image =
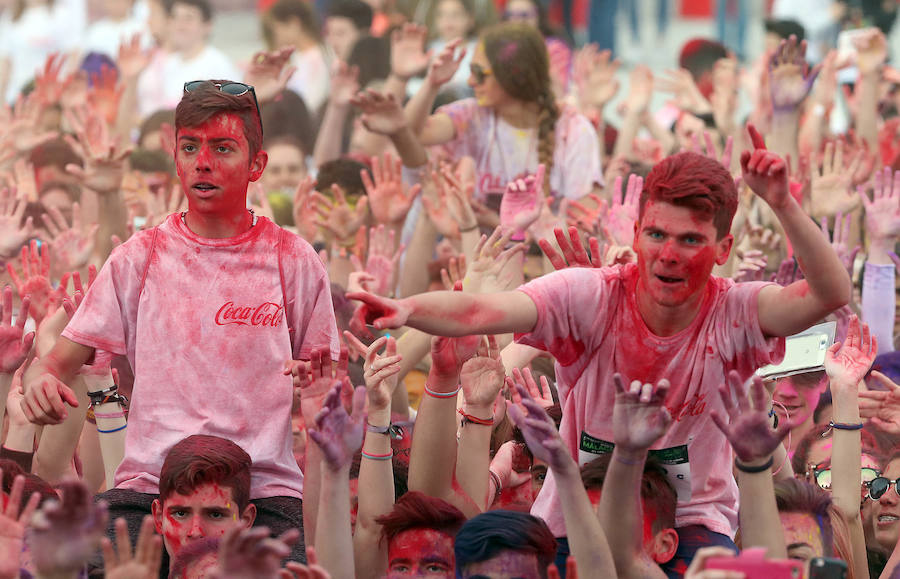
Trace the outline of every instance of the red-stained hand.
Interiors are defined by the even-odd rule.
[[[578,572],[575,557],[570,555],[566,560],[566,579],[578,579]],[[555,563],[551,563],[547,568],[547,579],[560,579],[560,573]]]
[[[624,197],[622,187],[622,178],[617,178],[613,186],[613,198],[604,221],[603,230],[606,239],[614,245],[631,247],[634,240],[634,224],[638,217],[639,199],[643,184],[643,178],[633,174],[628,179]]]
[[[525,455],[525,446],[513,440],[509,440],[501,445],[491,461],[490,471],[495,473],[501,481],[501,488],[503,492],[517,494],[521,492],[531,492],[530,483],[532,478],[528,469],[522,472],[516,471],[516,466],[528,459]]]
[[[347,201],[343,189],[336,183],[331,186],[334,201],[317,192],[312,193],[311,197],[314,203],[314,208],[317,215],[316,224],[330,233],[338,243],[346,244],[356,236],[368,216],[368,196],[361,196],[358,200],[355,207],[351,207]]]
[[[65,289],[68,283],[69,274],[63,274],[58,289],[53,289],[49,281],[50,267],[50,255],[49,248],[45,245],[41,246],[39,252],[36,240],[32,241],[29,247],[22,247],[21,256],[22,276],[18,273],[12,263],[7,263],[7,269],[21,299],[30,296],[31,300],[30,313],[38,326],[48,313],[52,313],[61,303],[65,295]]]
[[[789,191],[787,170],[787,166],[784,160],[776,154],[767,150],[763,136],[756,129],[753,125],[748,125],[748,130],[754,151],[742,151],[741,157],[742,177],[746,184],[774,210],[782,209],[794,200]]]
[[[270,538],[270,531],[268,527],[261,527],[242,528],[238,527],[227,530],[219,545],[217,570],[213,575],[213,579],[276,579],[280,577],[281,563],[291,552],[291,547],[300,537],[300,530],[290,529],[277,538]]]
[[[874,361],[877,354],[877,338],[871,333],[867,324],[861,323],[856,315],[850,318],[847,337],[843,344],[836,342],[827,351],[824,364],[826,372],[830,378],[832,390],[841,389],[849,389],[856,390],[858,384],[866,374]]]
[[[0,303],[0,374],[13,374],[24,362],[26,357],[32,346],[35,336],[34,331],[24,335],[24,326],[28,317],[30,298],[26,296],[22,301],[21,307],[14,326],[12,322],[13,299],[11,287],[7,285],[2,292],[2,303]]]
[[[66,480],[57,485],[62,501],[51,500],[35,513],[27,533],[27,538],[36,571],[39,575],[48,577],[61,576],[76,576],[91,556],[96,552],[101,538],[105,533],[108,515],[105,501],[93,502],[93,496],[84,483],[78,480]]]
[[[506,383],[511,394],[512,398],[511,405],[521,404],[522,398],[519,393],[516,386],[524,386],[532,400],[534,400],[541,408],[546,409],[554,405],[553,395],[547,377],[541,374],[539,382],[536,382],[530,368],[526,367],[524,369],[512,368],[512,376],[506,378]]]
[[[365,266],[355,254],[350,256],[351,261],[357,271],[363,271],[369,275],[371,279],[364,287],[365,291],[370,291],[379,295],[392,295],[395,281],[395,271],[405,248],[404,244],[396,248],[395,231],[381,224],[376,227],[370,227],[368,249]]]
[[[87,265],[94,249],[96,232],[99,228],[99,224],[94,224],[85,232],[82,224],[80,206],[76,201],[72,206],[72,221],[70,225],[57,207],[50,207],[47,214],[42,214],[42,219],[48,232],[51,236],[51,249],[54,267],[61,272],[78,270]]]
[[[727,438],[740,461],[746,463],[763,460],[770,456],[781,443],[791,429],[797,425],[797,419],[780,421],[777,429],[772,429],[772,421],[767,406],[767,395],[760,376],[754,376],[751,383],[749,395],[746,387],[736,371],[731,371],[728,376],[727,385],[720,385],[719,393],[728,416],[728,422],[714,409],[711,414],[712,420]]]
[[[365,426],[365,412],[366,390],[363,386],[354,390],[352,412],[349,416],[341,401],[341,384],[336,384],[326,396],[322,408],[315,418],[315,428],[309,429],[308,434],[321,450],[323,455],[323,464],[335,472],[350,465],[355,452],[361,448]]]
[[[487,418],[482,415],[485,411],[493,412],[500,392],[504,385],[505,372],[500,357],[500,352],[495,336],[489,335],[487,339],[487,344],[482,340],[475,356],[463,362],[460,372],[460,383],[462,387],[465,407],[469,413],[481,418]]]
[[[116,548],[108,537],[101,538],[101,549],[104,561],[105,579],[158,579],[161,564],[162,546],[162,537],[155,534],[153,517],[147,514],[142,521],[136,547],[133,553],[126,520],[122,517],[115,520]]]
[[[508,410],[510,418],[522,433],[534,457],[548,464],[551,469],[558,470],[574,460],[561,438],[555,423],[547,414],[543,407],[529,395],[528,391],[521,385],[517,385],[516,390],[522,401],[521,405],[511,405]]]
[[[432,372],[440,376],[449,378],[458,376],[464,363],[475,355],[482,340],[482,335],[470,335],[456,338],[444,337],[433,337],[431,346],[432,366]]]
[[[372,179],[366,170],[361,170],[361,178],[369,199],[369,206],[376,221],[385,224],[398,224],[404,220],[421,188],[419,184],[408,188],[403,184],[402,173],[402,164],[399,158],[394,158],[390,153],[385,153],[383,157],[374,157],[372,164]]]
[[[412,312],[412,309],[405,300],[396,300],[385,298],[366,292],[353,292],[345,294],[348,299],[360,301],[362,305],[357,309],[351,322],[351,331],[358,336],[372,336],[366,326],[370,324],[377,330],[390,329],[404,326]]]
[[[597,268],[602,267],[602,258],[599,243],[595,237],[589,238],[591,256],[587,254],[576,227],[568,227],[568,240],[561,228],[554,229],[554,233],[562,255],[560,255],[548,240],[542,239],[537,242],[555,269],[560,270],[572,267],[592,267]]]
[[[392,396],[398,384],[398,379],[397,375],[401,369],[402,356],[397,354],[396,338],[383,336],[371,343],[366,350],[363,368],[368,400],[368,408],[370,413],[379,410],[385,410],[390,408]],[[349,339],[357,340],[349,332],[345,332]],[[377,353],[382,347],[386,348],[383,354]]]
[[[512,232],[503,233],[501,227],[497,227],[490,236],[482,235],[474,251],[475,259],[465,272],[464,290],[475,293],[490,293],[509,290],[515,276],[513,271],[507,265],[512,257],[527,250],[526,245],[521,243],[506,247]]]
[[[640,452],[644,451],[665,434],[673,419],[664,405],[670,382],[664,379],[659,381],[655,387],[651,384],[644,384],[636,380],[627,385],[624,376],[616,373],[613,378],[616,389],[616,393],[612,424],[614,443],[623,450]]]
[[[25,475],[17,475],[13,481],[9,495],[0,499],[0,577],[9,578],[19,577],[21,568],[20,563],[26,529],[40,500],[40,493],[33,492],[20,514],[19,508],[22,500],[25,483]],[[0,480],[4,472],[0,468]]]
[[[326,346],[311,350],[309,362],[291,360],[286,365],[285,374],[291,374],[294,388],[294,396],[299,399],[300,405],[306,428],[312,428],[315,424],[315,417],[322,406],[325,396],[336,384],[348,381],[347,373],[349,361],[349,355],[345,347],[341,349],[337,365],[332,364],[330,348]]]
[[[514,241],[520,241],[524,239],[526,230],[539,216],[544,204],[543,200],[545,168],[544,164],[539,164],[535,173],[509,182],[502,197],[500,209],[501,227],[514,231],[511,237]]]
[[[0,256],[16,256],[34,233],[33,217],[29,216],[23,224],[22,220],[29,200],[23,195],[19,195],[16,189],[0,188]]]

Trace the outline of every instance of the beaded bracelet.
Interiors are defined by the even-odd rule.
[[[455,391],[446,393],[436,392],[430,389],[426,384],[424,387],[425,393],[432,397],[442,399],[447,399],[456,397],[461,388],[461,386],[456,389]]]
[[[127,422],[126,424],[116,428],[107,430],[102,430],[98,428],[97,432],[100,433],[112,433],[120,431],[126,428],[127,428]]]
[[[494,471],[489,469],[489,475],[491,479],[495,485],[495,489],[494,500],[495,502],[502,492],[502,486],[501,481],[499,475],[494,472]]]
[[[393,457],[393,452],[389,452],[385,454],[374,454],[368,453],[364,451],[361,451],[361,457],[366,458],[373,460],[380,460],[382,461],[387,460],[391,460]]]

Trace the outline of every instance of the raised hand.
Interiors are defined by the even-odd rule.
[[[373,216],[377,222],[387,225],[393,225],[398,224],[404,220],[421,188],[418,184],[408,188],[403,184],[402,173],[402,164],[400,160],[395,158],[389,153],[385,153],[382,158],[374,157],[372,164],[372,178],[369,177],[368,171],[362,170],[361,175],[362,181],[369,199],[370,208]]]
[[[22,299],[21,307],[14,326],[12,322],[13,299],[11,286],[6,285],[2,293],[2,303],[0,303],[0,374],[13,374],[24,362],[26,357],[32,346],[35,336],[34,331],[24,335],[24,327],[29,314],[30,300],[28,296]]]
[[[422,206],[429,220],[440,235],[448,238],[457,239],[461,238],[460,225],[449,204],[444,203],[446,198],[439,187],[441,177],[433,173],[431,178],[425,179],[422,191]]]
[[[463,176],[456,174],[448,163],[441,163],[439,172],[431,172],[432,182],[436,188],[438,200],[441,206],[446,208],[448,215],[457,225],[460,231],[468,231],[478,226],[478,220],[472,205],[472,197],[474,190],[474,183],[464,180]]]
[[[658,79],[657,84],[660,90],[671,93],[678,108],[696,115],[710,113],[712,107],[697,87],[689,71],[685,69],[665,70],[665,76]]]
[[[20,563],[26,529],[40,500],[40,494],[36,492],[32,493],[24,507],[20,513],[20,509],[25,483],[25,476],[20,474],[13,481],[9,496],[0,501],[0,577],[9,578],[19,577],[21,568]],[[3,472],[0,468],[0,481],[3,476]]]
[[[431,353],[432,361],[432,372],[443,377],[457,377],[464,363],[476,354],[482,341],[482,335],[470,335],[456,338],[444,337],[432,337]]]
[[[258,102],[269,102],[284,90],[289,80],[297,69],[289,63],[294,50],[293,46],[277,50],[265,52],[257,52],[253,57],[248,65],[244,79],[246,83],[253,86]]]
[[[859,71],[860,75],[879,73],[887,58],[888,52],[888,45],[884,34],[879,28],[873,27],[866,30],[865,33],[853,38],[853,43],[856,50],[856,65]]]
[[[770,92],[773,108],[776,113],[783,112],[794,112],[810,92],[819,71],[818,67],[811,69],[805,59],[806,51],[806,41],[798,42],[796,37],[792,35],[789,39],[783,40],[770,59],[769,64]]]
[[[368,196],[361,196],[353,208],[348,204],[343,190],[336,182],[331,188],[334,201],[317,192],[312,193],[311,197],[314,203],[314,209],[317,216],[316,225],[328,231],[339,244],[345,245],[354,239],[357,233],[364,223],[368,214]]]
[[[316,213],[312,196],[316,186],[316,182],[314,178],[308,175],[299,183],[295,191],[293,199],[293,212],[294,222],[299,234],[311,244],[315,241],[315,237],[318,230],[316,222]]]
[[[591,255],[588,256],[576,227],[568,227],[568,239],[561,228],[554,229],[554,234],[560,249],[562,256],[556,251],[548,240],[542,239],[538,241],[540,247],[556,270],[565,269],[571,267],[592,267],[597,268],[602,267],[602,258],[598,240],[592,236],[589,240]]]
[[[65,89],[65,79],[62,72],[66,60],[66,56],[58,53],[52,53],[47,58],[42,69],[35,75],[33,96],[45,107],[56,105],[60,102],[61,96]]]
[[[598,114],[602,111],[606,104],[614,98],[619,89],[619,81],[614,77],[621,64],[618,59],[612,59],[610,50],[599,50],[596,44],[591,43],[586,45],[575,53],[573,61],[574,72],[573,77],[577,91],[579,106],[582,112]]]
[[[341,384],[336,384],[327,395],[322,408],[315,418],[315,428],[308,430],[309,437],[321,448],[325,465],[334,472],[349,466],[355,452],[361,448],[364,433],[366,389],[362,387],[354,389],[352,414],[348,415],[341,401]]]
[[[462,284],[467,274],[466,256],[461,254],[457,257],[450,257],[445,268],[441,268],[441,278],[445,291],[453,291],[458,283]]]
[[[362,305],[357,309],[351,322],[351,331],[358,336],[372,336],[365,326],[370,324],[377,330],[396,328],[405,325],[412,311],[405,301],[385,298],[366,292],[350,292],[345,295],[348,299],[360,301]]]
[[[396,341],[393,337],[383,336],[374,341],[366,350],[363,368],[367,394],[369,412],[389,410],[393,394],[398,384],[397,374],[401,369],[402,356],[397,354]],[[348,332],[344,332],[348,339],[357,339]],[[383,354],[377,353],[382,347],[386,348]]]
[[[351,99],[351,103],[361,111],[361,121],[366,129],[374,133],[390,136],[399,132],[407,126],[402,106],[393,94],[380,92],[373,89],[368,89],[358,93]]]
[[[369,229],[369,239],[366,263],[364,268],[356,255],[351,256],[351,261],[358,271],[363,269],[372,279],[365,285],[365,290],[381,295],[389,295],[393,293],[393,287],[395,279],[395,273],[400,258],[406,246],[397,247],[395,240],[395,231],[382,225]]]
[[[851,215],[849,214],[845,216],[840,213],[835,216],[833,237],[829,232],[827,216],[822,218],[820,224],[822,232],[848,272],[852,276],[853,263],[861,247],[857,246],[851,251],[847,243],[850,237]]]
[[[885,390],[860,390],[858,395],[859,399],[859,411],[861,417],[869,420],[876,428],[891,434],[900,434],[900,385],[893,382],[890,378],[878,371],[873,371],[870,376],[882,386]]]
[[[741,282],[762,281],[767,263],[767,257],[760,250],[751,250],[739,254],[740,260],[736,267],[734,275],[732,276],[735,281],[741,283]]]
[[[727,421],[715,409],[711,413],[711,418],[728,440],[740,461],[746,464],[766,460],[781,443],[791,429],[795,427],[797,419],[780,421],[777,429],[772,429],[772,419],[769,415],[766,392],[760,377],[755,375],[751,381],[749,396],[747,389],[736,371],[731,371],[728,376],[726,385],[721,385],[719,391],[727,416]]]
[[[603,229],[606,239],[612,244],[622,246],[632,246],[634,239],[634,224],[638,217],[639,200],[643,184],[643,178],[633,174],[628,177],[627,187],[623,197],[622,178],[617,178],[613,186],[612,204],[608,209]]]
[[[512,369],[512,377],[506,377],[506,383],[512,396],[512,404],[521,404],[522,398],[515,386],[524,386],[531,398],[541,407],[546,409],[554,405],[553,397],[547,376],[541,375],[539,382],[536,382],[530,368],[526,367],[522,370],[515,368]]]
[[[26,96],[20,96],[13,107],[10,122],[0,128],[0,142],[9,145],[20,154],[25,154],[34,148],[58,136],[58,131],[43,130],[41,123],[44,109],[38,95],[33,94]]]
[[[846,339],[843,344],[836,342],[826,352],[824,367],[830,379],[832,391],[843,388],[855,390],[870,368],[877,354],[877,338],[871,334],[868,325],[863,323],[854,315],[850,320]]]
[[[35,568],[39,575],[49,577],[67,574],[76,575],[95,552],[107,526],[107,507],[104,501],[94,503],[92,494],[82,481],[75,480],[62,481],[57,487],[62,501],[49,500],[35,514],[27,533],[27,541],[31,551]]]
[[[655,387],[651,384],[644,384],[636,380],[628,384],[623,376],[617,373],[612,377],[616,387],[616,394],[612,425],[614,442],[617,448],[627,452],[644,452],[655,442],[665,434],[673,419],[664,405],[670,382],[664,379],[659,381]]]
[[[772,276],[770,281],[772,281],[783,287],[786,287],[794,282],[804,278],[803,273],[800,269],[795,259],[791,257],[783,260],[776,271]]]
[[[91,74],[91,82],[87,89],[87,98],[86,103],[90,103],[91,107],[96,110],[107,124],[112,125],[116,122],[120,102],[125,89],[124,84],[119,84],[117,70],[104,64],[99,72]]]
[[[468,291],[475,293],[489,293],[507,290],[514,276],[513,272],[506,267],[512,257],[527,250],[525,244],[515,244],[506,248],[512,231],[504,233],[501,227],[497,227],[490,236],[482,235],[474,251],[475,258],[465,273],[464,288]]]
[[[822,161],[821,171],[814,168],[811,173],[810,188],[811,214],[815,217],[825,217],[834,215],[838,213],[848,213],[857,207],[860,201],[860,195],[852,193],[852,187],[853,177],[862,161],[861,151],[855,155],[849,169],[844,166],[844,143],[839,140],[836,144],[832,141],[826,144]]]
[[[556,424],[546,413],[545,409],[529,395],[528,391],[522,385],[517,385],[516,390],[522,401],[520,405],[511,405],[508,411],[510,418],[522,433],[528,446],[534,457],[548,464],[551,469],[558,470],[563,468],[573,462],[572,456],[560,437]]]
[[[783,208],[793,201],[789,191],[787,170],[787,166],[784,160],[776,154],[767,150],[764,139],[752,124],[748,124],[748,131],[754,151],[742,151],[741,158],[742,178],[755,194],[761,198],[774,210]]]
[[[111,539],[102,536],[101,543],[104,563],[105,579],[153,579],[158,578],[161,564],[162,546],[162,538],[155,534],[153,517],[147,514],[142,521],[136,547],[133,553],[126,520],[122,517],[115,520],[116,542],[114,549]]]
[[[326,346],[311,351],[309,363],[301,362],[293,363],[285,373],[291,373],[295,390],[299,390],[302,414],[307,428],[312,428],[315,424],[315,418],[323,403],[324,398],[333,387],[345,381],[350,382],[347,373],[349,356],[347,350],[342,348],[338,363],[333,369],[331,359],[330,348]]]
[[[895,171],[892,178],[890,167],[886,167],[881,171],[876,172],[873,179],[873,191],[871,201],[862,187],[858,188],[858,195],[865,208],[866,231],[873,241],[891,241],[890,246],[900,235],[900,171]]]
[[[300,530],[291,528],[276,539],[270,538],[270,531],[268,527],[261,527],[244,528],[236,527],[228,530],[221,539],[218,555],[218,569],[213,575],[214,579],[275,579],[281,576],[281,561],[291,553],[291,547],[300,538]]]
[[[501,483],[500,487],[504,492],[504,497],[508,497],[510,493],[514,494],[529,493],[528,500],[530,505],[531,499],[530,495],[531,489],[530,483],[533,478],[527,468],[528,459],[525,446],[514,440],[509,440],[501,445],[491,461],[490,466],[490,471],[497,475]],[[526,469],[520,472],[515,468],[522,468],[523,462]]]
[[[15,189],[18,193],[25,201],[30,202],[38,201],[38,193],[36,175],[33,165],[24,158],[18,158],[14,164],[12,176]]]
[[[596,194],[592,194],[587,195],[593,204],[587,205],[581,201],[570,201],[567,205],[565,214],[568,224],[576,226],[587,234],[594,236],[602,234],[603,226],[609,210],[607,201]],[[612,179],[615,182],[621,182],[622,176],[617,176]]]
[[[27,204],[27,198],[23,195],[18,195],[16,189],[2,188],[0,192],[0,256],[8,257],[17,255],[21,249],[34,234],[33,218],[29,216],[23,224],[22,220]]]
[[[650,68],[644,65],[636,65],[630,74],[629,79],[629,91],[628,96],[620,106],[621,112],[627,111],[634,114],[642,114],[646,112],[653,94],[654,86],[654,77]]]
[[[125,159],[131,154],[132,146],[122,146],[117,137],[111,134],[107,122],[98,110],[87,107],[87,109],[66,111],[68,120],[75,133],[75,137],[66,136],[66,140],[84,162],[83,168],[73,164],[66,165],[66,171],[75,176],[83,186],[101,194],[115,193],[120,191],[125,169]]]
[[[55,290],[51,286],[49,278],[50,272],[50,253],[48,247],[44,244],[39,251],[36,241],[32,241],[30,246],[22,247],[20,259],[22,270],[21,278],[12,263],[7,263],[7,270],[17,290],[20,300],[30,295],[31,301],[31,314],[38,326],[45,316],[59,306],[65,294],[65,290],[68,280],[68,273],[63,276],[60,283],[60,287]]]
[[[498,395],[504,385],[505,372],[500,357],[500,351],[495,336],[489,334],[486,345],[482,340],[476,355],[463,363],[460,372],[460,383],[462,387],[466,412],[480,418],[485,418],[488,413],[493,414]]]
[[[329,88],[329,100],[330,104],[340,107],[346,107],[350,105],[352,98],[356,95],[359,90],[358,75],[359,77],[359,68],[356,66],[349,66],[345,63],[339,60],[335,60],[332,69]]]
[[[535,173],[522,178],[514,179],[508,183],[502,198],[500,209],[501,226],[505,229],[513,229],[512,240],[519,241],[524,240],[526,231],[538,218],[543,207],[545,165],[539,164]]]
[[[732,133],[734,129],[734,113],[737,105],[738,91],[738,63],[736,58],[732,56],[717,60],[713,66],[712,77],[713,92],[710,97],[710,103],[716,127],[721,133],[727,135]],[[730,164],[725,166],[730,169]]]
[[[152,52],[143,48],[141,40],[141,34],[133,34],[130,38],[123,38],[119,46],[116,65],[120,75],[125,82],[134,82],[150,63],[152,59]]]
[[[463,45],[463,39],[453,39],[445,45],[443,49],[433,58],[429,65],[426,80],[434,89],[437,89],[451,80],[458,69],[466,53],[466,49]]]
[[[431,52],[424,49],[428,34],[427,27],[412,23],[407,23],[391,32],[391,73],[401,80],[406,81],[424,71],[428,65]]]
[[[318,565],[318,560],[314,546],[311,545],[306,548],[308,566],[295,562],[287,562],[285,566],[286,570],[293,574],[293,577],[287,575],[284,579],[331,579],[331,575],[322,566]]]
[[[51,238],[51,249],[54,265],[58,271],[69,271],[78,270],[87,265],[94,248],[96,233],[100,224],[93,224],[85,235],[81,218],[80,206],[76,201],[72,207],[72,222],[70,226],[60,211],[55,206],[48,209],[48,214],[43,214],[42,219]]]

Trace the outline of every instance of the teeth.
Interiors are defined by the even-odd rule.
[[[881,522],[891,522],[895,521],[900,520],[897,516],[889,515],[882,515],[878,517],[878,521]]]

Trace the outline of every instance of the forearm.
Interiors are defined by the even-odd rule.
[[[435,86],[426,79],[422,86],[408,101],[404,109],[407,125],[415,135],[421,136],[440,88]]]
[[[113,248],[112,238],[113,234],[125,241],[128,237],[128,214],[121,191],[98,193],[98,222],[99,226],[96,235],[94,253],[99,259],[101,265],[109,256]]]
[[[115,473],[124,458],[127,423],[124,414],[124,407],[117,402],[108,402],[93,406],[99,445],[104,467],[107,488],[113,488],[115,484]],[[97,372],[91,372],[85,375],[84,379],[87,392],[101,392],[113,384],[113,378],[109,369],[105,368]]]
[[[785,559],[787,554],[781,523],[775,499],[772,470],[769,468],[759,473],[746,473],[737,468],[737,479],[739,490],[739,519],[742,542],[742,548],[765,547],[768,559]],[[758,466],[767,461],[769,457],[752,462],[746,466]]]
[[[852,554],[852,560],[847,562],[851,565],[853,577],[866,577],[868,572],[864,533],[860,513],[860,499],[861,431],[834,428],[832,432],[833,445],[832,454],[832,499],[837,510],[846,521],[849,529]],[[833,421],[837,424],[859,424],[861,420],[859,410],[857,384],[838,386],[832,381],[831,388],[833,395]]]
[[[437,237],[437,231],[427,216],[427,212],[423,209],[419,214],[414,231],[403,260],[398,284],[400,296],[409,296],[428,291],[429,281],[427,265],[431,258]]]
[[[116,133],[126,139],[126,142],[131,142],[131,133],[132,128],[140,125],[138,109],[138,102],[137,77],[132,78],[123,78],[124,89],[121,97],[119,103],[115,125]]]
[[[76,394],[80,406],[71,409],[67,417],[61,424],[45,426],[42,431],[39,444],[34,457],[33,472],[52,485],[56,485],[68,476],[74,474],[71,466],[84,424],[89,404],[89,399],[84,380],[81,376],[76,376],[68,384]],[[111,489],[114,485],[109,478],[106,485]]]
[[[620,127],[614,148],[613,157],[624,157],[627,159],[631,159],[633,155],[633,144],[641,124],[641,114],[637,112],[631,112],[629,111],[624,118]]]
[[[772,472],[773,481],[778,482],[795,478],[788,452],[784,441],[776,449],[773,454],[773,466],[776,470]]]
[[[489,488],[490,446],[492,427],[469,422],[460,431],[456,463],[456,479],[460,487],[474,502],[481,511],[485,510],[489,505]],[[473,406],[463,405],[463,411],[470,415],[480,419],[492,420],[493,410],[491,406]]]
[[[401,130],[389,136],[396,149],[404,166],[408,168],[413,169],[425,166],[428,161],[427,152],[416,136],[408,126],[404,126]]]
[[[873,262],[874,253],[870,250],[868,259],[865,265],[863,278],[861,302],[862,320],[869,326],[873,336],[878,339],[878,353],[894,351],[893,335],[895,316],[895,265],[891,262],[886,264]]]
[[[61,336],[56,342],[52,350],[45,356],[36,360],[26,371],[23,377],[23,387],[27,393],[32,383],[38,381],[43,374],[51,374],[63,383],[70,383],[77,372],[90,358],[94,354],[94,349],[74,342]]]
[[[878,111],[878,93],[879,75],[877,71],[864,73],[860,75],[858,86],[856,132],[868,146],[870,150],[878,150],[878,129],[877,125]]]
[[[339,158],[342,153],[342,139],[347,116],[350,108],[328,102],[318,133],[314,148],[313,159],[317,168],[325,163]]]
[[[510,374],[513,368],[523,368],[530,365],[533,360],[542,354],[540,350],[526,345],[513,342],[508,345],[501,350],[501,357],[506,373]]]
[[[355,579],[355,569],[353,557],[347,556],[353,550],[349,506],[349,464],[334,472],[323,463],[321,477],[321,492],[317,523],[317,539],[315,545],[320,564],[328,571],[332,579]]]
[[[616,577],[616,569],[612,552],[602,525],[595,512],[582,482],[578,465],[570,458],[564,467],[553,471],[564,519],[570,550],[576,561],[579,571],[579,577],[588,578],[599,578]]]
[[[353,539],[354,557],[359,577],[381,578],[387,571],[387,554],[386,545],[381,539],[381,526],[376,523],[375,519],[390,512],[394,503],[394,483],[391,459],[372,459],[362,456],[358,481],[358,506],[357,519]],[[366,431],[362,449],[364,453],[373,456],[391,455],[392,451],[389,435]],[[372,426],[381,427],[390,426],[390,407],[374,409],[370,408],[367,420]]]
[[[452,336],[456,337],[477,334],[500,334],[514,332],[530,332],[536,322],[537,310],[530,298],[522,294],[523,299],[519,299],[515,291],[489,294],[472,294],[464,292],[439,291],[421,294],[407,298],[403,301],[408,302],[412,310],[407,325],[434,335]],[[514,311],[525,306],[531,305],[531,311]]]
[[[456,397],[437,398],[426,393],[421,400],[416,421],[415,434],[412,440],[408,480],[409,490],[417,490],[434,497],[446,499],[452,494],[452,483],[457,452],[456,431]],[[426,387],[435,392],[452,392],[458,388],[458,375],[441,375],[432,368],[426,382]]]
[[[665,129],[660,125],[649,111],[644,111],[642,118],[642,124],[649,132],[654,140],[659,142],[664,154],[668,154],[674,150],[676,142],[674,137],[671,131]]]
[[[799,110],[795,108],[787,112],[774,112],[771,130],[770,132],[771,138],[768,144],[770,150],[776,153],[783,159],[788,155],[793,159],[799,159],[798,150],[799,121],[800,117]]]
[[[305,448],[303,491],[303,511],[304,539],[306,547],[316,546],[318,515],[320,504],[320,496],[322,484],[322,453],[318,446],[309,436],[307,425],[306,432],[307,439]]]
[[[0,373],[0,423],[1,425],[6,411],[6,403],[8,395],[13,379],[13,374],[9,373]]]
[[[627,574],[642,553],[642,543],[641,532],[642,510],[640,499],[640,488],[647,451],[624,452],[616,445],[604,481],[598,512],[599,520],[606,534],[609,547],[614,558],[616,570],[620,575]]]

